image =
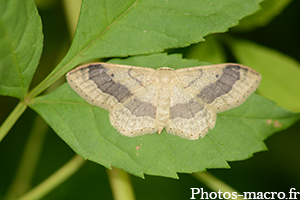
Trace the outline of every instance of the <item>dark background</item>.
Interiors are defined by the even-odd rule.
[[[269,151],[256,153],[252,158],[244,161],[230,162],[231,169],[213,169],[207,170],[240,192],[248,191],[261,192],[281,191],[288,193],[292,187],[300,193],[300,136],[300,121],[285,131],[276,133],[265,141]],[[282,13],[266,26],[246,33],[235,33],[234,36],[251,40],[259,44],[275,49],[300,61],[300,1],[294,0]],[[53,1],[52,5],[38,8],[42,19],[44,36],[44,48],[42,58],[32,84],[34,86],[42,80],[56,66],[67,50],[70,43],[69,35],[62,6],[60,1]],[[105,168],[97,164],[88,161],[77,173],[49,194],[43,199],[112,199],[111,192]],[[2,198],[14,175],[36,115],[34,111],[27,109],[9,133],[0,144],[0,199]],[[189,174],[179,174],[180,179],[176,180],[168,178],[147,176],[144,180],[131,175],[131,179],[137,199],[191,199],[191,187],[203,187],[205,191],[211,191]],[[38,184],[58,169],[74,156],[74,152],[49,128],[36,172],[33,179],[33,186]],[[2,123],[17,104],[19,100],[8,97],[0,97],[0,122]],[[185,52],[184,48],[177,52]]]

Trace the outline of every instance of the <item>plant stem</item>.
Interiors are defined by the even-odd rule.
[[[40,156],[44,141],[48,128],[48,126],[40,116],[37,116],[34,123],[31,133],[24,149],[23,154],[14,179],[6,195],[6,199],[15,199],[19,196],[23,194],[30,188],[31,184],[31,180],[33,176],[35,170]]]
[[[222,181],[218,179],[218,178],[207,172],[200,172],[198,173],[193,173],[192,175],[204,184],[209,188],[214,191],[217,192],[219,192],[220,189],[223,193],[225,192],[229,192],[231,195],[234,191],[237,195],[241,195],[241,194],[237,192],[238,191],[234,189]],[[243,200],[244,199],[240,196],[236,196],[238,197],[234,199],[241,200]]]
[[[80,169],[80,168],[85,162],[85,160],[78,155],[75,155],[72,159],[57,171],[49,177],[44,181],[34,188],[19,198],[18,200],[25,200],[40,199],[46,195],[56,187],[59,185]]]
[[[20,101],[18,104],[6,119],[3,123],[0,128],[0,143],[2,140],[10,130],[12,127],[16,122],[25,110],[26,110],[27,106],[24,102]]]
[[[107,171],[110,183],[111,186],[114,199],[115,200],[133,200],[135,199],[133,190],[129,175],[125,172],[119,169],[112,167],[112,169],[111,170],[107,169]]]

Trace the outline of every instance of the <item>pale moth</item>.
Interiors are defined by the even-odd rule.
[[[260,82],[261,78],[260,74],[248,67],[237,64],[221,64],[179,69],[175,70],[167,67],[156,69],[105,63],[93,63],[81,66],[71,71],[67,74],[67,80],[69,84],[81,97],[94,106],[98,106],[109,111],[109,116],[111,124],[117,131],[123,135],[131,137],[148,134],[158,133],[160,134],[165,127],[167,133],[175,135],[191,140],[197,140],[199,136],[204,137],[215,125],[218,112],[219,113],[241,105],[257,88]]]

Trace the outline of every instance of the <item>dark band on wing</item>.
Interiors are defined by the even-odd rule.
[[[156,119],[156,107],[152,104],[147,102],[143,102],[137,99],[134,98],[132,99],[124,105],[127,109],[129,109],[132,114],[138,117],[143,116],[148,116],[154,119]]]
[[[103,65],[99,64],[96,65],[90,65],[87,67],[89,70],[89,79],[93,81],[102,92],[109,94],[116,98],[121,103],[125,101],[133,95],[127,87],[118,83],[114,82],[112,78],[114,76],[106,74],[107,70]]]
[[[240,80],[240,71],[241,67],[237,65],[228,65],[221,71],[223,71],[222,75],[216,82],[209,85],[204,88],[197,96],[198,97],[202,99],[205,103],[211,103],[217,98],[223,95],[228,93],[233,87],[236,81]]]
[[[195,99],[192,99],[188,102],[190,103],[182,104],[178,104],[174,106],[170,107],[170,119],[173,119],[177,117],[188,119],[193,118],[199,111],[203,110],[204,106],[198,103]]]

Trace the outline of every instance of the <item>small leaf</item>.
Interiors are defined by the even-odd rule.
[[[111,125],[109,121],[108,112],[98,107],[92,106],[86,102],[65,83],[55,91],[47,95],[33,99],[30,106],[44,118],[45,120],[62,139],[77,153],[83,157],[110,168],[112,166],[122,169],[137,176],[142,177],[146,174],[178,178],[177,172],[182,172],[189,173],[203,171],[207,168],[229,168],[227,161],[239,160],[248,158],[258,151],[267,150],[263,140],[275,132],[286,128],[300,118],[300,114],[295,114],[277,106],[272,102],[254,94],[241,106],[218,115],[216,126],[203,138],[192,141],[168,134],[164,130],[160,136],[158,134],[146,135],[130,138],[119,134]],[[182,59],[177,55],[168,56],[163,54],[149,56],[133,57],[125,60],[115,59],[117,63],[137,65],[139,66],[162,67],[178,66],[189,67],[201,64],[191,60]]]
[[[39,61],[42,51],[42,46],[43,38],[41,21],[36,8],[34,1],[30,0],[21,1],[17,0],[1,0],[0,5],[0,94],[16,97],[22,99],[24,98],[28,91],[29,86]]]
[[[292,0],[265,0],[260,3],[262,9],[257,12],[256,13],[241,20],[239,26],[233,28],[232,30],[237,31],[250,31],[256,28],[267,25],[270,21],[271,21],[278,15],[288,6],[291,1]]]
[[[299,112],[300,110],[300,77],[300,63],[295,60],[294,59],[274,50],[270,49],[248,41],[242,40],[231,40],[229,44],[236,58],[239,62],[248,66],[258,71],[262,76],[262,80],[260,85],[258,89],[259,93],[265,97],[274,101],[280,106],[281,106],[292,111]]]

